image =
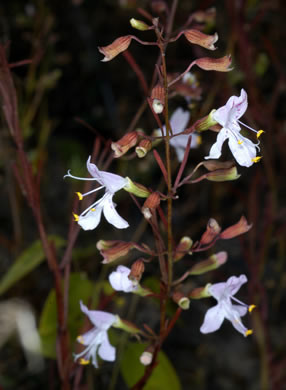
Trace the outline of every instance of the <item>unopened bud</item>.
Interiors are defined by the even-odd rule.
[[[190,295],[189,293],[189,298],[192,299],[200,299],[210,297],[211,295],[209,291],[209,287],[212,285],[209,283],[204,287],[199,287],[191,291]]]
[[[199,45],[207,49],[211,50],[215,50],[216,48],[213,43],[216,43],[218,39],[218,34],[216,33],[213,35],[209,35],[205,34],[198,30],[193,29],[189,29],[184,31],[184,34],[186,38],[190,43]]]
[[[164,88],[160,85],[158,83],[153,89],[151,95],[152,107],[155,113],[158,114],[162,113],[164,109],[165,101],[165,92]]]
[[[146,198],[150,195],[150,191],[144,186],[141,184],[134,182],[128,177],[126,177],[128,183],[127,184],[123,189],[126,191],[131,193],[139,197]]]
[[[104,264],[110,263],[116,260],[121,257],[126,256],[129,252],[130,250],[134,248],[134,244],[131,242],[117,241],[113,241],[113,245],[106,249],[99,249],[100,248],[102,247],[102,242],[99,241],[97,244],[97,247],[100,251],[101,255],[105,258],[102,262]]]
[[[153,359],[154,351],[155,349],[153,345],[151,345],[147,347],[140,357],[140,362],[145,366],[146,366],[150,365]]]
[[[193,240],[189,237],[185,236],[183,237],[182,237],[177,247],[176,248],[174,256],[174,262],[178,261],[182,258],[188,253],[191,248],[193,244]]]
[[[160,196],[158,192],[155,192],[151,193],[144,203],[142,208],[142,212],[144,216],[146,219],[150,219],[152,215],[152,212],[159,206],[160,202]]]
[[[118,243],[118,240],[99,240],[96,245],[97,249],[100,250],[105,250],[111,248]]]
[[[151,150],[152,146],[152,142],[150,140],[146,139],[142,139],[138,145],[135,150],[138,157],[141,158],[145,157],[147,153]]]
[[[212,242],[216,236],[220,233],[221,229],[221,228],[215,219],[211,218],[210,218],[207,224],[206,230],[203,234],[200,240],[200,244],[202,245],[206,245]]]
[[[227,261],[227,252],[223,251],[220,252],[211,256],[206,260],[197,263],[188,271],[189,275],[199,275],[210,271],[218,268],[222,265]]]
[[[116,142],[111,143],[111,148],[114,152],[114,157],[116,158],[120,157],[126,153],[129,149],[136,145],[138,141],[139,135],[137,131],[133,131],[124,135],[121,139]]]
[[[231,60],[231,55],[227,55],[221,58],[212,58],[206,57],[200,58],[195,61],[196,65],[198,66],[202,69],[208,71],[214,71],[227,72],[233,70],[231,69],[234,69],[229,67],[231,63],[232,59]]]
[[[197,22],[202,23],[204,22],[209,23],[213,23],[215,20],[216,15],[216,11],[215,6],[204,11],[197,11],[192,14],[192,19]]]
[[[152,0],[151,5],[151,6],[153,13],[159,14],[167,11],[168,7],[167,6],[166,1],[162,0]]]
[[[128,277],[130,280],[140,282],[141,279],[145,269],[144,263],[140,258],[133,263],[131,267],[131,271]]]
[[[224,169],[220,169],[210,172],[205,175],[205,178],[210,181],[218,182],[231,181],[236,180],[241,176],[237,171],[237,167],[235,166],[231,167],[233,168]]]
[[[211,127],[218,123],[217,122],[213,117],[213,113],[217,110],[212,110],[208,115],[199,120],[195,122],[194,126],[193,126],[197,132],[201,132],[207,130]]]
[[[145,31],[149,29],[151,27],[149,26],[144,22],[143,21],[132,18],[131,17],[130,22],[131,26],[136,29],[141,31]]]
[[[230,239],[237,236],[242,234],[245,233],[251,229],[252,225],[253,224],[248,224],[246,219],[243,215],[238,222],[239,223],[237,223],[226,229],[221,233],[220,238],[225,239]]]
[[[206,162],[205,160],[202,164],[208,171],[212,171],[225,169],[229,169],[235,166],[235,165],[233,161],[224,161],[224,162],[217,160],[207,160]]]
[[[118,38],[109,45],[107,46],[102,47],[98,47],[98,49],[105,57],[100,61],[105,62],[106,62],[111,60],[119,54],[127,49],[131,43],[132,37],[131,35],[126,35],[128,36],[123,36]]]
[[[186,297],[183,293],[179,291],[175,291],[172,295],[172,298],[174,302],[178,304],[178,306],[184,310],[188,310],[190,305],[190,301],[188,297]]]

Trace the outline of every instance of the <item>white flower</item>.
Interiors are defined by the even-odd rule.
[[[217,139],[211,148],[209,154],[205,159],[216,159],[220,157],[223,143],[228,139],[229,148],[237,162],[242,166],[249,167],[255,162],[257,162],[262,158],[256,156],[256,149],[260,150],[258,144],[260,143],[255,144],[251,141],[240,134],[241,129],[239,123],[257,133],[257,138],[264,132],[261,130],[257,131],[242,123],[238,118],[242,117],[246,110],[248,105],[247,98],[247,94],[243,88],[239,97],[235,96],[230,97],[225,106],[221,107],[213,113],[213,117],[222,127],[218,134]]]
[[[252,334],[252,330],[247,329],[241,322],[241,317],[245,315],[247,311],[251,312],[255,306],[253,305],[249,306],[234,298],[234,296],[243,284],[247,282],[247,277],[243,274],[238,277],[232,276],[224,283],[219,283],[211,285],[208,289],[209,293],[217,300],[218,304],[208,310],[205,316],[203,324],[199,330],[203,333],[210,333],[219,329],[225,319],[229,319],[236,330],[245,336]],[[231,300],[233,300],[239,304],[233,304]]]
[[[135,291],[138,287],[138,283],[131,281],[128,277],[131,271],[129,268],[121,265],[119,265],[116,270],[112,272],[109,276],[109,281],[114,290],[118,291],[122,291],[126,292],[126,293]]]
[[[84,197],[105,187],[105,193],[102,198],[91,205],[79,215],[74,214],[75,219],[84,230],[91,230],[96,228],[100,221],[102,212],[109,223],[119,229],[127,228],[130,225],[116,212],[115,205],[112,200],[114,194],[128,184],[127,179],[112,173],[101,171],[96,167],[96,165],[90,162],[91,157],[89,156],[87,163],[87,168],[92,178],[83,178],[74,176],[69,173],[64,177],[69,177],[80,180],[87,180],[96,181],[101,184],[101,186],[84,194],[77,192],[80,200]]]
[[[97,353],[101,359],[108,361],[114,361],[116,349],[110,343],[108,337],[107,331],[113,324],[117,322],[117,316],[107,312],[101,311],[94,311],[90,310],[80,301],[81,311],[86,314],[91,322],[93,323],[94,327],[84,334],[80,336],[78,336],[77,341],[87,347],[80,353],[74,356],[75,360],[80,358],[79,363],[84,365],[91,363],[97,368],[98,366],[97,357]]]
[[[180,163],[183,159],[185,151],[190,134],[185,134],[177,135],[185,130],[190,118],[190,111],[185,111],[181,108],[177,108],[172,115],[170,119],[170,124],[172,131],[175,136],[170,139],[170,145],[174,147],[177,155],[178,160]],[[191,148],[197,148],[201,142],[201,138],[199,135],[191,133],[192,138],[191,141]],[[166,127],[164,124],[163,129],[164,135],[166,135]],[[160,130],[158,129],[156,132],[158,135]]]

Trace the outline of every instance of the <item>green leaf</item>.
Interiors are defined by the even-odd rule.
[[[147,383],[144,387],[144,390],[180,390],[181,386],[175,370],[173,366],[163,351],[160,351],[158,355],[158,365],[154,369]],[[129,389],[144,375],[145,367],[140,362],[139,358],[148,345],[142,344],[129,343],[123,355],[120,365],[121,373]]]
[[[22,254],[18,257],[10,268],[3,277],[0,282],[0,295],[7,291],[11,287],[17,282],[33,270],[40,264],[44,261],[45,257],[41,241],[37,239],[31,246],[24,250]],[[57,236],[49,236],[48,239],[53,241],[54,245],[57,249],[65,245],[65,241],[61,237]]]
[[[108,282],[100,282],[95,284],[88,280],[85,274],[81,273],[74,273],[70,274],[69,289],[68,320],[67,325],[70,337],[71,345],[75,343],[76,338],[83,323],[85,317],[80,309],[79,301],[82,300],[86,305],[88,302],[90,297],[92,297],[94,302],[98,297],[100,292],[103,287],[103,284]],[[41,337],[43,354],[47,357],[52,358],[56,358],[56,348],[57,326],[58,325],[57,318],[57,313],[55,292],[54,288],[47,297],[41,316],[40,321],[39,332]],[[95,301],[94,306],[98,305]]]

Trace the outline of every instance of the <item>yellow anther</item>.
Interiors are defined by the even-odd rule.
[[[83,365],[87,365],[91,362],[90,361],[83,358],[81,358],[79,362],[79,364]]]
[[[84,344],[84,340],[82,336],[81,335],[77,337],[77,341],[82,344]]]
[[[97,209],[93,208],[90,210],[94,212],[94,211]]]
[[[200,145],[202,144],[202,138],[203,137],[199,136],[197,138],[197,144]]]
[[[238,140],[238,144],[241,145],[243,144],[243,141],[242,140]]]
[[[258,139],[262,133],[265,133],[265,131],[263,131],[262,129],[258,131],[256,136],[257,136]]]
[[[248,329],[245,333],[245,336],[249,336],[249,335],[253,334],[253,330],[252,329]]]
[[[83,199],[83,195],[79,192],[76,192],[76,193],[78,196],[79,200],[82,200]]]
[[[79,215],[78,215],[74,213],[73,214],[75,223],[76,222],[80,221],[79,220]]]
[[[249,306],[248,311],[251,313],[253,310],[254,309],[256,308],[256,305],[253,304]]]
[[[256,163],[260,161],[262,157],[263,156],[258,156],[254,158],[252,158],[252,160],[255,164]]]

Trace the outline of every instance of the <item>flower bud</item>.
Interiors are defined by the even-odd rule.
[[[218,268],[222,265],[227,261],[227,252],[223,251],[220,252],[211,256],[206,260],[197,263],[188,271],[189,275],[199,275],[210,271]]]
[[[218,160],[207,160],[209,161],[205,161],[201,164],[209,171],[212,171],[224,169],[229,169],[235,166],[234,162],[232,161],[227,161],[223,162]]]
[[[221,58],[212,58],[206,57],[200,58],[195,61],[196,65],[198,66],[202,69],[208,71],[214,71],[227,72],[233,70],[231,69],[234,69],[229,67],[231,63],[232,59],[231,60],[231,55],[227,55]]]
[[[164,109],[165,101],[165,92],[164,88],[160,85],[158,83],[153,89],[151,95],[152,107],[155,113],[158,114],[162,113]]]
[[[213,117],[213,113],[217,110],[212,110],[208,115],[199,120],[195,122],[194,126],[193,126],[197,132],[201,132],[207,130],[214,125],[218,123],[217,122]]]
[[[127,49],[131,43],[132,37],[131,35],[126,35],[128,36],[123,36],[118,38],[109,45],[107,46],[102,47],[98,47],[98,49],[105,57],[100,61],[105,62],[106,62],[111,60],[119,54]]]
[[[237,167],[235,166],[231,167],[233,168],[224,169],[220,169],[210,172],[205,175],[207,180],[212,181],[219,182],[236,180],[241,176],[237,171]]]
[[[128,254],[130,250],[134,248],[134,244],[132,242],[116,241],[118,240],[113,241],[113,245],[106,249],[100,249],[98,248],[102,248],[102,240],[97,243],[97,247],[100,251],[101,255],[105,258],[102,262],[104,264],[110,263],[118,259],[119,258],[124,256]]]
[[[250,230],[252,226],[252,224],[248,224],[246,219],[243,215],[238,222],[239,223],[237,223],[226,229],[221,233],[220,238],[225,239],[230,239],[237,236],[242,234]]]
[[[193,240],[189,237],[185,236],[183,237],[182,237],[177,247],[176,248],[174,256],[174,262],[178,261],[182,258],[188,253],[191,248],[193,244]]]
[[[195,289],[190,292],[189,297],[191,299],[200,299],[210,297],[211,295],[209,291],[209,287],[211,286],[211,283],[209,283],[204,287],[200,287]]]
[[[145,366],[150,365],[153,359],[154,352],[155,348],[153,345],[151,345],[147,347],[140,357],[140,362]]]
[[[152,146],[152,142],[150,140],[146,139],[142,139],[139,144],[136,148],[135,150],[138,157],[141,158],[145,157],[147,153],[151,150]]]
[[[190,43],[199,45],[207,49],[212,50],[216,50],[216,48],[213,43],[216,43],[218,39],[218,34],[216,33],[213,35],[209,35],[205,34],[198,30],[193,29],[189,29],[184,31],[184,34],[186,38]]]
[[[111,248],[118,243],[118,240],[99,240],[96,245],[97,249],[100,250],[105,250]]]
[[[130,280],[140,282],[141,279],[145,269],[144,262],[141,260],[143,259],[138,259],[133,263],[131,267],[131,271],[128,277],[129,277]]]
[[[212,242],[216,236],[220,233],[221,229],[221,228],[215,219],[211,218],[210,218],[207,224],[206,230],[203,234],[200,240],[200,244],[202,245],[206,245]]]
[[[126,177],[128,184],[123,188],[124,190],[133,194],[137,196],[138,197],[146,198],[150,195],[150,191],[147,188],[140,184],[132,181],[129,177]]]
[[[151,2],[151,6],[153,13],[160,14],[167,11],[168,7],[167,6],[166,1],[162,0],[152,0]]]
[[[184,310],[188,310],[190,305],[190,301],[188,297],[185,296],[182,292],[178,291],[174,291],[172,295],[172,298],[174,302],[178,304],[178,306]]]
[[[160,202],[160,196],[158,192],[155,192],[151,193],[144,203],[142,208],[142,212],[144,216],[146,219],[150,219],[152,215],[152,212],[159,206]]]
[[[204,11],[200,10],[193,13],[192,15],[192,19],[197,22],[200,23],[214,23],[216,15],[216,11],[215,6]]]
[[[114,157],[116,158],[120,157],[126,153],[129,149],[136,145],[138,141],[139,135],[137,131],[133,131],[124,135],[121,139],[116,142],[111,143],[111,148],[114,152]]]
[[[136,29],[141,31],[145,31],[149,29],[151,27],[149,26],[144,22],[143,21],[132,18],[131,17],[130,22],[131,26]]]

